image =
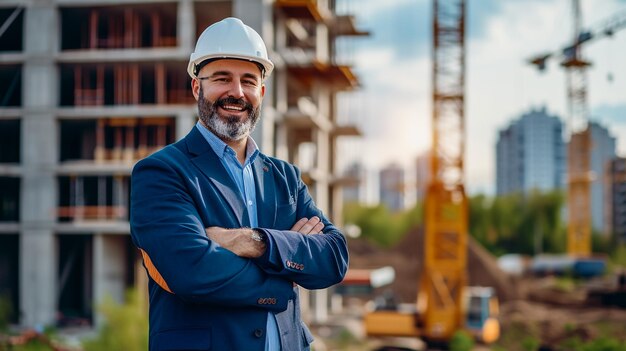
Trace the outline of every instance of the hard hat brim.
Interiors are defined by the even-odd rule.
[[[195,73],[195,67],[203,62],[207,60],[226,59],[237,59],[251,62],[260,64],[265,70],[263,78],[269,77],[273,70],[274,65],[271,61],[258,57],[254,57],[246,55],[220,53],[218,54],[206,55],[195,57],[192,53],[190,60],[187,71],[191,78],[197,78],[197,75]]]

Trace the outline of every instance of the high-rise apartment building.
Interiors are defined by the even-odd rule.
[[[358,82],[350,67],[336,61],[334,40],[340,36],[356,36],[368,34],[356,29],[353,16],[336,14],[334,0],[286,0],[264,1],[234,0],[135,0],[127,2],[104,0],[5,0],[0,3],[0,293],[8,298],[13,306],[12,322],[24,325],[88,325],[99,321],[93,306],[107,294],[122,302],[125,289],[133,285],[145,286],[145,274],[130,239],[128,218],[129,176],[135,161],[184,136],[195,125],[197,110],[186,68],[198,36],[207,26],[228,16],[237,16],[260,33],[277,68],[268,81],[261,119],[253,135],[263,152],[286,159],[303,167],[303,177],[319,207],[332,216],[340,216],[341,182],[337,182],[335,159],[337,139],[353,134],[351,126],[338,125],[336,116],[337,92],[357,88]],[[315,307],[313,317],[323,321],[327,298],[323,292],[304,296],[302,305]]]
[[[379,181],[380,203],[386,206],[390,211],[394,212],[406,209],[405,203],[406,189],[405,172],[403,168],[396,164],[391,164],[380,171]]]
[[[618,157],[608,163],[605,179],[605,201],[606,205],[605,209],[606,213],[605,218],[605,231],[614,235],[622,244],[626,243],[626,158]]]
[[[606,206],[607,196],[605,192],[606,186],[605,182],[607,169],[610,163],[616,156],[616,141],[614,137],[610,135],[608,129],[596,122],[589,122],[588,127],[591,131],[591,143],[590,164],[592,180],[590,192],[592,229],[600,233],[607,233],[608,228],[606,227],[605,217],[608,212],[608,208]]]
[[[562,124],[558,117],[549,115],[545,108],[534,110],[522,115],[519,119],[512,122],[507,128],[500,130],[496,147],[496,169],[497,191],[498,195],[516,192],[521,192],[525,193],[533,190],[546,191],[563,188],[565,184],[566,158],[562,132]]]
[[[343,187],[343,199],[344,203],[364,203],[366,200],[366,171],[362,163],[354,162],[348,166],[344,173],[343,177],[345,184]]]
[[[427,194],[428,187],[431,181],[432,176],[431,171],[431,154],[430,150],[417,156],[415,164],[416,165],[415,182],[415,187],[416,201],[419,203],[424,202]]]

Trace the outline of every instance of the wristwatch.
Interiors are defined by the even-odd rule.
[[[252,232],[251,237],[254,241],[261,242],[265,242],[265,238],[266,236],[264,232],[256,230],[253,229]]]

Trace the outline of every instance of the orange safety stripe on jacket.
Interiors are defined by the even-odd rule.
[[[162,288],[168,292],[173,294],[168,285],[165,281],[152,262],[148,254],[142,249],[140,249],[144,262],[146,268],[150,277]]]

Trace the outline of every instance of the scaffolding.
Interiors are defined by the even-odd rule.
[[[129,191],[129,179],[128,175],[90,176],[71,175],[59,177],[59,206],[57,210],[57,217],[60,222],[75,222],[95,220],[124,221],[128,221]]]
[[[88,8],[76,8],[70,7],[61,9],[63,42],[61,50],[100,49],[121,49],[159,47],[175,47],[177,43],[177,8],[175,3],[165,3],[151,6],[130,5],[118,6],[104,6]]]
[[[191,90],[189,78],[179,73],[184,70],[184,64],[178,63],[131,63],[89,64],[63,65],[61,69],[61,104],[67,106],[99,106],[122,105],[186,105],[195,103]]]
[[[175,141],[175,117],[156,117],[132,117],[102,118],[94,120],[61,120],[61,153],[60,158],[62,162],[75,161],[93,161],[97,163],[117,163],[132,164],[163,147]]]

